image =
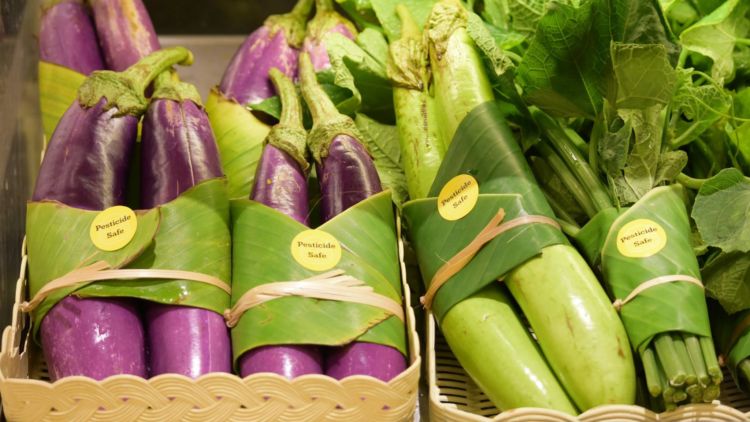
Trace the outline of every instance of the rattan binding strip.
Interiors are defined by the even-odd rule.
[[[681,406],[675,411],[658,414],[639,406],[631,405],[607,405],[591,409],[576,417],[552,410],[529,408],[516,409],[502,413],[489,401],[481,390],[465,372],[456,359],[436,325],[432,312],[427,312],[425,320],[426,324],[426,359],[429,394],[429,413],[431,422],[453,422],[466,421],[487,422],[491,421],[514,422],[540,421],[547,422],[608,422],[612,421],[639,422],[665,421],[672,422],[694,421],[729,422],[750,421],[750,398],[738,389],[727,372],[722,387],[721,401],[710,404],[700,404]]]
[[[405,307],[411,363],[407,370],[388,383],[364,376],[353,376],[340,381],[322,375],[307,375],[291,380],[272,374],[257,374],[243,379],[231,374],[208,374],[196,380],[178,375],[163,375],[146,380],[135,376],[121,375],[98,381],[83,377],[69,377],[50,384],[46,379],[46,369],[39,350],[26,336],[28,320],[20,311],[20,305],[26,298],[26,257],[24,252],[16,293],[12,324],[3,331],[0,358],[0,392],[5,416],[11,421],[205,421],[399,421],[412,420],[417,403],[420,371],[419,342],[415,329],[415,315],[411,306]],[[403,243],[398,244],[405,303],[411,304],[410,292],[406,284]],[[400,234],[400,219],[396,225]]]

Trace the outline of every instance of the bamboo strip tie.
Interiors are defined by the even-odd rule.
[[[614,308],[619,312],[623,306],[634,299],[643,292],[658,285],[682,281],[698,285],[703,291],[704,287],[700,280],[692,276],[686,275],[667,275],[665,276],[656,277],[639,284],[625,299],[616,299],[613,303]]]
[[[255,287],[244,293],[237,301],[231,309],[227,309],[224,313],[225,320],[230,328],[235,326],[246,311],[266,302],[284,297],[294,296],[354,303],[368,305],[380,308],[397,317],[403,322],[405,317],[401,304],[386,296],[374,292],[372,287],[352,276],[346,274],[343,270],[337,269],[301,280],[266,283]]]
[[[425,295],[419,299],[425,309],[430,309],[435,296],[438,290],[452,277],[463,269],[481,249],[485,245],[498,236],[512,229],[523,225],[532,224],[544,224],[552,226],[559,230],[560,226],[554,219],[540,215],[528,215],[520,216],[504,223],[501,223],[505,217],[505,211],[501,208],[489,222],[477,235],[470,243],[440,267],[431,280],[430,285]]]
[[[199,282],[216,287],[231,295],[231,287],[223,281],[215,277],[206,274],[190,271],[155,269],[110,269],[109,264],[103,261],[98,261],[93,264],[74,270],[63,276],[53,280],[43,286],[30,301],[23,302],[20,306],[21,312],[31,312],[51,294],[58,290],[73,286],[82,287],[96,281],[109,281],[127,279],[175,279]]]

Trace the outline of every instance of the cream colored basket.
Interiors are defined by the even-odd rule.
[[[467,375],[454,356],[436,325],[432,312],[426,312],[426,353],[429,390],[429,413],[431,422],[482,421],[524,422],[531,421],[554,422],[568,422],[579,421],[584,422],[627,421],[631,422],[662,421],[750,421],[750,398],[739,390],[727,374],[723,383],[721,400],[713,403],[682,406],[675,411],[658,414],[639,406],[631,405],[610,405],[597,407],[575,417],[557,411],[533,408],[516,409],[502,413],[490,402],[479,388]]]
[[[401,375],[387,383],[366,376],[353,376],[340,381],[322,375],[307,375],[291,380],[273,374],[258,374],[243,379],[230,374],[208,374],[196,380],[176,375],[161,375],[148,380],[128,375],[118,375],[99,382],[85,377],[69,377],[50,384],[47,376],[46,367],[39,349],[28,337],[28,318],[18,309],[26,294],[26,258],[25,251],[21,263],[21,272],[17,285],[11,325],[4,329],[0,357],[0,394],[5,415],[9,421],[179,421],[357,421],[402,421],[412,419],[417,405],[420,369],[419,342],[415,329],[415,316],[412,308],[407,306],[406,319],[410,353],[410,366]],[[410,293],[406,282],[403,260],[403,244],[399,242],[404,303],[410,304]]]

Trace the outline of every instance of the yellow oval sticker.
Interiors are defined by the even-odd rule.
[[[452,221],[458,220],[470,213],[475,206],[477,202],[479,194],[479,188],[478,183],[475,178],[467,174],[461,174],[449,180],[442,188],[438,196],[438,212],[445,220]]]
[[[638,219],[625,224],[618,232],[616,241],[618,250],[623,256],[635,258],[645,258],[655,255],[665,247],[667,242],[667,235],[663,228],[657,222],[647,219]]]
[[[305,230],[293,238],[291,245],[291,253],[295,260],[303,267],[315,271],[325,271],[334,268],[339,262],[341,258],[342,252],[340,244],[334,236],[322,230]]]
[[[114,206],[100,212],[93,220],[90,227],[90,237],[95,246],[99,249],[105,251],[115,251],[123,248],[132,240],[135,235],[137,228],[137,219],[133,210],[125,206]]]

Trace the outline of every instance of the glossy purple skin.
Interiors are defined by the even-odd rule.
[[[305,345],[288,345],[286,346],[267,346],[256,348],[244,354],[239,360],[240,376],[245,377],[257,373],[275,373],[290,379],[309,374],[322,374],[322,356],[318,347]]]
[[[353,342],[346,346],[333,349],[329,352],[326,358],[326,375],[340,379],[353,375],[368,375],[386,382],[397,376],[406,369],[406,362],[403,355],[396,349],[391,347],[372,343],[360,342]]]
[[[140,59],[161,48],[148,12],[141,0],[92,0],[92,7],[96,28],[106,63],[109,69],[116,71],[121,71],[136,63]]]
[[[324,164],[319,170],[322,199],[321,204],[322,218],[327,221],[350,207],[382,190],[380,180],[371,157],[359,141],[347,135],[337,135],[329,147],[329,154],[324,160]],[[398,350],[388,346],[361,342],[353,342],[346,346],[333,349],[325,356],[326,375],[339,379],[352,375],[368,375],[386,381],[397,375],[407,367],[404,357]]]
[[[125,202],[125,186],[131,153],[136,139],[138,119],[132,116],[113,117],[117,109],[103,110],[104,99],[95,106],[84,110],[76,100],[64,114],[53,134],[42,163],[32,200],[56,200],[70,206],[91,210],[100,210]],[[41,323],[41,341],[51,377],[55,379],[75,375],[83,375],[98,379],[122,373],[147,376],[143,329],[137,309],[126,299],[75,298],[71,296],[60,301],[50,310]]]
[[[151,103],[144,117],[142,137],[141,204],[142,208],[152,208],[173,200],[186,190],[202,181],[222,176],[219,154],[214,135],[205,111],[191,101],[180,102],[164,99],[157,99]]]
[[[191,101],[178,102],[173,100],[159,99],[152,102],[144,118],[142,138],[141,205],[147,209],[169,202],[191,187],[205,180],[222,176],[217,146],[205,112]],[[145,323],[149,341],[149,365],[153,376],[165,373],[175,373],[194,378],[209,372],[231,372],[231,346],[229,332],[222,315],[212,311],[198,308],[147,303]]]
[[[324,221],[328,221],[350,207],[369,197],[382,191],[380,180],[372,160],[364,146],[357,140],[347,135],[339,135],[334,138],[329,147],[328,155],[324,160],[323,166],[318,168],[321,190],[321,214]]]
[[[70,296],[57,303],[45,317],[40,328],[42,344],[50,376],[53,381],[68,376],[81,375],[100,380],[112,375],[121,374],[130,374],[142,377],[147,377],[144,353],[144,334],[137,308],[132,301],[123,299],[78,298],[74,296]]]
[[[103,108],[106,100],[103,99],[93,107],[85,109],[76,100],[63,115],[52,136],[42,162],[32,199],[36,201],[45,200],[56,200],[72,207],[94,210],[102,210],[111,206],[125,203],[126,185],[129,162],[137,134],[138,118],[130,115],[114,117],[117,110],[113,108],[106,112]]]
[[[308,209],[308,199],[306,178],[298,163],[286,153],[271,145],[266,145],[256,172],[256,176],[252,194],[252,199],[285,214],[303,224],[307,225]]]
[[[268,26],[264,25],[249,35],[234,55],[223,76],[220,86],[220,91],[228,98],[233,99],[241,104],[255,104],[275,95],[275,91],[268,75],[269,70],[275,67],[289,77],[295,79],[297,72],[297,63],[299,51],[295,48],[289,45],[284,30],[278,30],[273,33]]]
[[[305,176],[297,162],[287,154],[271,145],[266,145],[258,167],[251,197],[254,200],[281,212],[307,226],[308,208],[307,184]],[[239,360],[240,373],[243,377],[262,372],[272,372],[291,379],[306,374],[322,374],[322,357],[319,347],[306,345],[288,345],[286,346],[268,346],[256,348],[242,355]]]
[[[231,347],[226,324],[222,315],[202,309],[189,307],[148,304],[145,313],[146,329],[148,334],[149,356],[149,364],[152,376],[168,373],[175,373],[195,378],[207,373],[216,372],[231,372]]]
[[[330,62],[326,47],[323,41],[324,40],[307,37],[304,41],[302,50],[310,55],[311,62],[315,71],[319,72],[330,68]],[[353,40],[355,37],[345,25],[341,24],[337,24],[328,31],[338,33],[339,33]]]
[[[66,67],[86,75],[95,70],[104,69],[104,64],[99,47],[94,25],[85,5],[76,1],[67,1],[58,3],[44,11],[41,19],[39,36],[40,60]]]

